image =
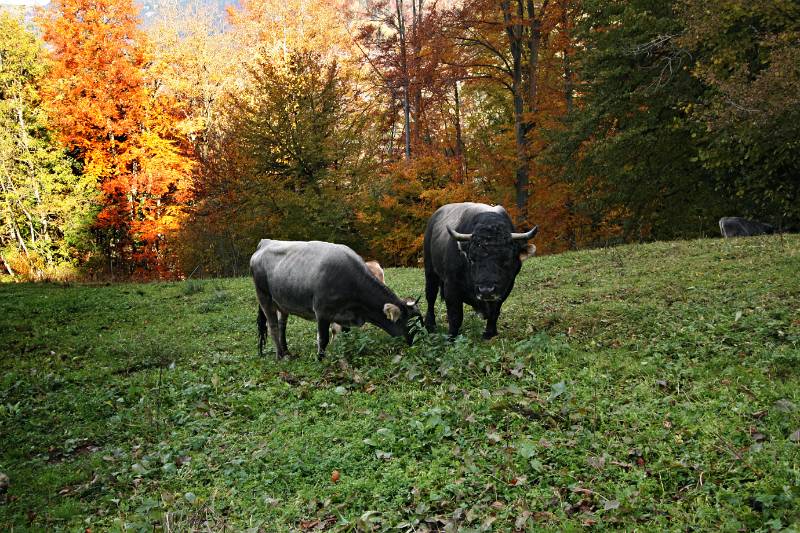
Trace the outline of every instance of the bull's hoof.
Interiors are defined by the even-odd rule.
[[[498,334],[496,331],[484,331],[481,337],[485,340],[489,340],[494,337]]]
[[[424,323],[425,328],[428,333],[434,333],[436,329],[436,325],[435,322],[433,322],[425,321],[425,325]]]
[[[325,357],[325,352],[318,352],[317,357],[318,361],[322,361]]]

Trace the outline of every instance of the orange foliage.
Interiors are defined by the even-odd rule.
[[[458,160],[435,154],[428,154],[406,162],[398,162],[387,166],[381,178],[372,182],[364,192],[363,209],[356,214],[363,233],[373,236],[370,241],[371,255],[388,265],[418,266],[421,256],[423,240],[423,231],[430,216],[437,208],[447,203],[482,200],[473,183],[461,179]]]
[[[51,110],[54,126],[62,141],[83,165],[83,173],[96,180],[102,195],[102,204],[96,222],[99,245],[108,258],[117,263],[117,272],[147,277],[175,275],[161,244],[167,233],[175,228],[181,218],[181,206],[191,199],[189,177],[192,164],[184,149],[176,143],[170,104],[161,100],[155,90],[148,90],[142,69],[147,60],[147,41],[138,27],[137,11],[131,0],[56,0],[49,10],[43,13],[44,38],[50,43],[53,66],[43,95]]]

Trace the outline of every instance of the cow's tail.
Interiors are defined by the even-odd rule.
[[[264,314],[263,310],[259,304],[258,309],[257,322],[259,342],[258,346],[259,352],[259,356],[263,358],[263,349],[265,344],[268,331],[266,315]]]

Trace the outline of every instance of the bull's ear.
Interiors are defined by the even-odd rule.
[[[528,244],[522,248],[519,254],[520,261],[524,261],[530,257],[534,257],[536,250],[536,245],[532,244]]]
[[[386,303],[383,307],[383,311],[385,315],[390,321],[395,322],[400,319],[402,313],[399,307],[391,303]]]

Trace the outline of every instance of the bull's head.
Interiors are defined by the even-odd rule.
[[[399,306],[392,303],[388,303],[384,304],[383,309],[384,314],[392,323],[390,334],[404,337],[408,345],[412,344],[416,330],[422,323],[422,316],[418,304],[420,298],[415,299],[407,298],[400,298],[402,304]]]
[[[538,226],[534,226],[530,231],[523,233],[508,232],[506,226],[499,224],[478,224],[471,233],[460,233],[447,226],[447,229],[452,238],[457,242],[459,250],[467,259],[470,276],[475,296],[479,300],[489,302],[500,300],[508,293],[515,277],[519,271],[522,261],[535,254],[535,245],[526,243],[538,233]]]

